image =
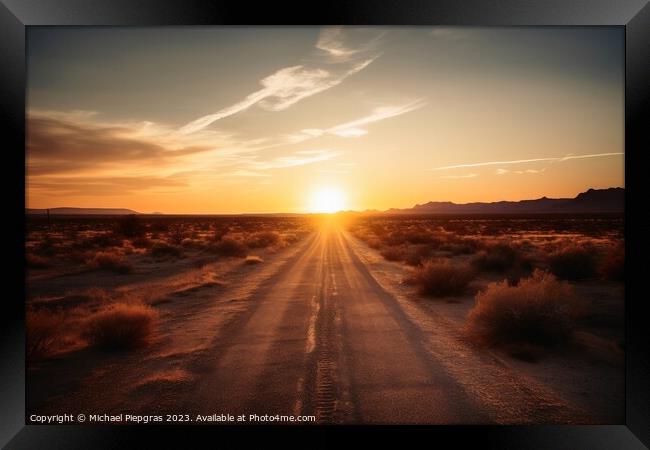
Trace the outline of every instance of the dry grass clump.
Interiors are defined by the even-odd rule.
[[[389,261],[402,261],[405,259],[406,255],[405,251],[403,247],[389,247],[381,250],[380,253],[383,258]]]
[[[127,261],[124,258],[121,254],[114,252],[109,252],[99,251],[87,263],[88,267],[95,269],[106,270],[121,274],[131,273],[133,270],[133,266]]]
[[[439,246],[440,250],[449,252],[453,255],[467,255],[476,253],[480,245],[480,241],[476,239],[467,237],[458,237],[460,238],[453,239]]]
[[[107,349],[125,349],[139,347],[148,343],[157,323],[158,315],[154,309],[143,304],[123,303],[117,303],[93,314],[84,320],[82,336],[91,346]]]
[[[422,266],[416,268],[404,281],[408,284],[417,285],[419,294],[424,295],[437,297],[458,296],[462,295],[467,292],[470,283],[474,277],[473,269],[466,264],[453,264],[448,260],[437,261],[435,260],[426,260]]]
[[[106,233],[100,233],[102,234],[97,234],[76,242],[73,246],[78,249],[84,250],[100,248],[117,247],[122,246],[123,242],[120,238],[112,234]]]
[[[567,343],[571,337],[575,319],[579,313],[579,303],[572,287],[566,282],[558,281],[554,275],[536,269],[531,277],[520,280],[519,285],[511,286],[505,281],[489,284],[487,289],[477,294],[475,307],[469,312],[467,329],[471,337],[484,344],[508,346],[517,345],[522,343],[545,346],[553,346]]]
[[[242,257],[246,256],[246,246],[239,241],[232,238],[228,238],[226,237],[215,243],[209,246],[208,250],[212,253],[222,256],[227,257]]]
[[[55,351],[57,347],[60,332],[64,322],[64,315],[45,310],[37,310],[29,309],[26,313],[26,357],[28,361],[44,358],[51,355]]]
[[[216,225],[212,234],[212,240],[216,242],[220,241],[227,235],[230,230],[230,228],[226,226],[218,225]]]
[[[152,247],[153,246],[153,242],[149,239],[147,237],[141,236],[143,237],[139,237],[132,239],[131,243],[134,248],[148,249]]]
[[[185,229],[181,224],[177,224],[172,226],[171,226],[168,232],[168,238],[173,245],[179,246],[187,236]]]
[[[150,250],[150,254],[155,257],[173,257],[177,258],[182,256],[182,248],[163,242],[157,242],[152,245]]]
[[[263,231],[251,234],[246,240],[246,245],[250,248],[265,248],[279,243],[281,238],[279,233],[274,231]]]
[[[186,248],[201,249],[205,247],[205,243],[203,240],[190,238],[186,238],[182,240],[181,245],[182,247]]]
[[[471,261],[472,266],[479,270],[495,272],[503,272],[511,269],[518,263],[520,256],[515,248],[505,243],[495,243],[487,246],[473,257]]]
[[[623,282],[625,278],[625,250],[623,245],[619,245],[614,250],[607,252],[602,261],[600,268],[600,273],[602,277],[609,280]]]
[[[570,280],[581,280],[595,277],[597,273],[597,255],[593,248],[585,247],[587,248],[569,245],[551,254],[548,258],[548,263],[552,272],[560,278]]]
[[[47,234],[35,245],[35,250],[39,255],[52,256],[56,255],[60,249],[60,239],[55,238]]]
[[[250,255],[246,257],[244,261],[244,264],[249,265],[253,265],[258,264],[263,262],[263,260],[261,257],[253,255]]]
[[[144,236],[146,229],[144,225],[140,219],[135,215],[127,215],[117,220],[114,225],[113,231],[115,235],[120,236],[127,238],[132,238]]]

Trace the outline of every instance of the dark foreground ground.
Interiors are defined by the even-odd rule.
[[[622,423],[624,405],[622,268],[615,267],[622,242],[622,221],[617,218],[408,218],[298,218],[142,219],[137,223],[107,219],[61,219],[52,224],[42,220],[30,222],[27,244],[28,270],[28,414],[178,414],[196,422],[198,414],[251,414],[312,415],[321,423],[424,423],[447,424],[488,423]],[[544,305],[576,299],[577,309],[543,308],[550,335],[501,335],[491,328],[498,341],[475,338],[477,295],[482,292],[497,306],[503,292],[512,293],[517,302],[534,291]],[[514,290],[533,278],[535,268],[552,275],[528,290]],[[460,289],[447,289],[458,272],[471,273]],[[111,318],[117,316],[119,324],[132,324],[121,331],[127,340],[108,339],[119,327]],[[496,306],[481,317],[496,321],[502,312]],[[442,281],[434,277],[437,269],[450,271]],[[536,330],[538,316],[532,315],[530,330]],[[489,284],[507,280],[499,290]]]

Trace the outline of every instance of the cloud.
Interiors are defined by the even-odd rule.
[[[351,69],[339,74],[320,68],[310,69],[300,65],[284,68],[259,81],[263,88],[250,94],[241,101],[211,114],[206,115],[187,124],[179,129],[178,133],[182,135],[196,132],[210,125],[214,122],[246,110],[256,104],[270,111],[281,111],[304,99],[341,84],[346,78],[359,72],[373,62],[374,57],[355,64]]]
[[[341,26],[322,29],[315,47],[327,57],[327,61],[319,61],[323,63],[335,63],[343,66],[343,69],[336,69],[317,67],[310,68],[303,65],[297,65],[283,68],[259,81],[262,88],[248,95],[242,100],[234,104],[192,121],[178,129],[180,135],[195,133],[217,121],[244,111],[255,105],[274,112],[285,110],[300,101],[341,84],[345,79],[363,70],[379,56],[367,54],[373,48],[384,33],[375,34],[373,38],[354,48],[345,44],[345,34]],[[353,56],[363,56],[362,61],[350,62]]]
[[[361,126],[398,116],[416,110],[427,104],[421,99],[401,105],[395,106],[384,106],[375,108],[372,113],[364,117],[345,123],[335,126],[325,130],[326,133],[333,134],[343,137],[357,137],[367,133]]]
[[[143,134],[141,128],[118,124],[95,124],[90,121],[91,115],[84,116],[31,112],[28,117],[27,126],[27,138],[28,172],[35,174],[60,173],[109,166],[139,164],[148,163],[160,165],[166,161],[208,151],[211,147],[200,145],[172,145],[168,142]]]
[[[327,134],[334,135],[345,138],[353,138],[365,135],[369,132],[358,126],[362,125],[366,125],[410,112],[427,104],[421,99],[401,105],[387,105],[376,108],[368,115],[355,120],[324,129],[318,128],[313,128],[303,129],[297,132],[291,133],[269,138],[265,138],[245,141],[240,145],[238,149],[224,150],[221,152],[231,152],[240,154],[259,151],[289,145],[300,144]]]
[[[70,195],[81,196],[105,196],[128,195],[157,188],[182,187],[186,186],[185,182],[174,177],[144,176],[113,176],[71,177],[62,178],[54,177],[42,177],[28,181],[29,190],[44,191],[49,195],[64,196]]]
[[[306,67],[305,65],[297,65],[283,68],[260,80],[261,88],[246,96],[243,100],[212,113],[191,121],[177,130],[178,134],[184,135],[194,133],[207,127],[217,121],[244,111],[255,105],[274,112],[285,110],[300,101],[341,84],[347,78],[363,70],[379,56],[366,56],[361,61],[353,62],[349,61],[353,55],[366,54],[378,37],[357,48],[346,47],[343,40],[344,35],[341,28],[327,28],[322,31],[316,44],[316,48],[325,54],[329,59],[320,63],[333,62],[343,66],[343,68]]]
[[[269,174],[251,171],[249,170],[238,170],[231,172],[223,174],[226,176],[243,177],[259,178],[260,177],[267,177],[270,175]]]
[[[546,169],[544,168],[540,169],[530,169],[514,171],[514,173],[519,174],[536,174],[545,172]]]
[[[485,166],[500,165],[521,164],[535,162],[563,162],[569,160],[602,157],[623,155],[623,152],[610,152],[606,153],[591,154],[575,155],[569,155],[562,157],[551,157],[528,159],[501,161],[494,161],[460,164],[445,166],[429,169],[434,171],[461,168],[478,167]]]
[[[294,152],[292,155],[276,157],[267,161],[253,161],[248,164],[250,170],[261,170],[278,169],[305,165],[332,159],[340,155],[341,152],[329,150],[318,150],[307,153],[303,152]]]
[[[358,53],[361,50],[348,48],[344,45],[343,38],[343,32],[342,27],[332,27],[322,30],[316,45],[316,48],[326,53],[330,56],[337,59],[346,59]]]
[[[334,62],[343,62],[351,59],[374,48],[380,39],[384,36],[385,32],[378,33],[374,30],[368,29],[349,29],[345,31],[340,27],[326,27],[321,31],[315,47],[325,56]],[[373,35],[370,39],[366,39],[354,47],[345,42],[351,40],[351,34],[360,35],[362,37],[367,36],[369,31]]]
[[[461,179],[474,178],[478,176],[478,174],[474,173],[468,173],[470,174],[458,175],[451,175],[443,176],[440,178],[451,179]]]
[[[368,132],[364,129],[351,127],[331,131],[331,134],[334,134],[340,137],[348,138],[355,137],[359,137],[367,134]]]
[[[507,169],[500,168],[495,171],[496,176],[497,175],[503,175],[508,173],[521,174],[536,174],[545,172],[546,168],[536,169],[517,170],[511,171]]]

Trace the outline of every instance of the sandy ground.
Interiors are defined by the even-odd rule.
[[[45,294],[54,298],[89,284],[109,288],[125,295],[142,295],[161,312],[161,322],[152,345],[142,350],[108,353],[89,350],[74,352],[35,367],[28,373],[28,411],[38,413],[129,413],[222,414],[314,414],[321,423],[619,423],[623,421],[624,378],[622,356],[611,343],[622,338],[616,325],[598,323],[621,295],[620,286],[579,286],[602,314],[593,316],[592,324],[579,331],[576,347],[529,364],[499,352],[475,347],[465,341],[462,330],[466,314],[473,305],[471,296],[452,303],[420,298],[400,282],[407,268],[387,261],[333,222],[278,253],[262,252],[263,264],[245,265],[237,258],[199,266],[193,257],[177,263],[143,263],[134,275],[80,274],[55,277],[48,273],[30,280],[30,299],[42,301]]]

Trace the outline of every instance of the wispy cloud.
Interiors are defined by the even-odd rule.
[[[303,129],[297,132],[273,137],[251,140],[244,142],[240,145],[239,150],[231,150],[236,153],[249,153],[279,147],[290,145],[300,144],[327,134],[345,138],[353,138],[363,136],[369,132],[365,129],[359,127],[362,125],[367,125],[410,112],[422,107],[427,104],[421,99],[398,105],[386,105],[376,108],[369,114],[360,118],[328,128],[313,128]]]
[[[256,90],[237,103],[223,108],[214,113],[208,114],[190,122],[178,129],[178,133],[182,135],[194,133],[205,128],[217,121],[244,111],[255,105],[270,111],[282,111],[302,100],[339,85],[347,78],[363,70],[376,59],[377,55],[366,57],[359,61],[349,63],[350,56],[360,54],[365,54],[370,47],[368,43],[358,48],[346,47],[343,40],[343,31],[339,28],[324,29],[316,44],[316,48],[324,52],[330,60],[334,57],[334,61],[343,68],[308,67],[304,65],[297,65],[283,68],[260,80],[261,89]]]
[[[472,163],[468,163],[451,165],[429,169],[435,171],[462,168],[501,165],[522,164],[534,162],[563,162],[568,160],[592,158],[623,155],[623,152],[609,152],[607,153],[575,155],[569,155],[562,157],[551,157],[527,159],[500,161],[492,161]]]
[[[142,124],[110,124],[93,121],[94,114],[71,114],[31,111],[28,117],[27,138],[28,162],[27,166],[29,174],[40,174],[70,172],[77,172],[81,170],[125,166],[134,164],[145,165],[150,164],[158,166],[195,154],[209,152],[211,147],[190,142],[174,143],[161,137],[156,137]]]
[[[262,173],[249,170],[238,170],[231,172],[223,174],[223,175],[227,176],[242,177],[248,177],[253,178],[266,177],[270,176],[270,175],[266,173]]]
[[[536,174],[545,172],[546,169],[544,168],[540,169],[532,169],[520,170],[514,171],[514,173],[519,174]]]
[[[546,168],[536,169],[517,170],[511,171],[507,169],[502,168],[498,168],[495,172],[496,175],[503,175],[508,173],[521,174],[536,174],[545,172]]]
[[[339,74],[320,68],[310,69],[300,65],[281,69],[260,81],[262,88],[250,94],[241,101],[220,110],[214,113],[203,116],[185,125],[178,130],[178,134],[188,134],[196,132],[208,126],[217,121],[246,110],[256,104],[270,111],[281,111],[304,99],[341,84],[346,78],[359,72],[373,62],[374,58],[363,61],[354,65],[351,69]]]
[[[422,107],[427,104],[421,99],[419,99],[402,105],[394,106],[384,106],[375,108],[371,114],[355,120],[335,126],[325,130],[328,133],[337,135],[343,137],[357,137],[366,134],[367,131],[359,127],[372,123],[401,115],[413,111]]]
[[[350,38],[345,35],[350,33],[350,30],[345,31],[340,27],[326,27],[320,33],[316,46],[317,49],[322,52],[324,56],[329,57],[332,61],[337,62],[347,61],[355,57],[374,48],[379,40],[384,36],[385,32],[378,33],[371,31],[374,35],[372,38],[366,40],[355,47],[352,46],[345,42]],[[359,30],[362,32],[365,30]]]
[[[451,179],[463,179],[474,178],[478,176],[478,174],[474,173],[468,173],[470,174],[456,175],[449,175],[440,177],[440,178]]]
[[[279,169],[305,165],[323,161],[329,160],[341,155],[341,152],[330,150],[319,150],[317,151],[313,151],[307,154],[303,152],[295,152],[290,155],[277,157],[266,161],[252,161],[248,163],[249,169],[253,171],[260,171],[274,169]]]
[[[63,178],[57,177],[40,177],[28,183],[30,190],[45,192],[49,195],[65,196],[69,195],[82,196],[106,196],[129,195],[147,191],[157,190],[161,188],[168,189],[177,189],[187,187],[186,182],[174,176],[163,177],[159,176],[72,176]]]
[[[358,53],[361,49],[355,49],[346,47],[343,41],[343,32],[342,27],[329,27],[322,30],[316,45],[317,49],[321,50],[330,56],[336,59],[347,59]]]

